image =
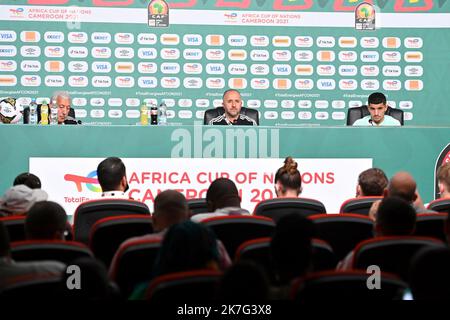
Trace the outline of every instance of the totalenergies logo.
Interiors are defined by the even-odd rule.
[[[22,16],[24,12],[24,8],[20,8],[20,7],[16,9],[13,8],[9,9],[9,10],[13,16],[19,17],[17,16]]]
[[[225,20],[228,22],[236,22],[237,16],[238,16],[237,13],[224,13]]]
[[[97,176],[97,172],[96,170],[91,172],[86,176],[82,176],[70,174],[66,174],[64,177],[64,181],[74,182],[76,186],[78,192],[82,192],[83,190],[82,185],[85,184],[86,188],[91,191],[94,192],[100,192],[102,191],[101,187],[97,186],[99,182],[98,181]]]

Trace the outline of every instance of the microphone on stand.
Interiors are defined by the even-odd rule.
[[[371,119],[369,119],[369,123],[370,123],[372,127],[373,125],[373,120]]]
[[[68,124],[73,125],[82,124],[82,122],[81,121],[74,118],[70,116],[67,116],[65,120],[64,119],[64,124]]]

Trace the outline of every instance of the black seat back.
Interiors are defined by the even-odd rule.
[[[132,215],[151,215],[148,206],[144,203],[132,200],[124,199],[99,199],[97,200],[88,201],[79,205],[76,210],[74,216],[74,236],[75,240],[88,244],[90,229],[100,219],[113,216]]]
[[[326,213],[326,209],[323,203],[319,201],[314,199],[302,198],[276,198],[262,201],[258,203],[254,210],[254,215],[259,216],[263,216],[268,217],[272,219],[277,223],[282,217],[291,213],[297,213],[304,216]]]
[[[117,250],[124,241],[133,237],[136,237],[153,233],[153,228],[151,216],[139,215],[125,215],[127,216],[110,217],[99,220],[95,223],[91,229],[89,240],[89,246],[97,259],[103,262],[106,267],[109,268],[112,259]]]

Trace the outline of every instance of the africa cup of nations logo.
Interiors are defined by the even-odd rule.
[[[164,0],[153,0],[149,3],[148,8],[148,25],[151,27],[168,27],[169,25],[169,7],[166,1]]]
[[[372,4],[365,2],[363,2],[356,7],[355,12],[355,28],[358,30],[375,30],[375,9]]]

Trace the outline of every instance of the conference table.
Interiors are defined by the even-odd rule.
[[[291,156],[300,162],[299,169],[302,173],[301,161],[315,160],[307,166],[314,166],[315,161],[326,160],[329,167],[335,165],[337,171],[342,159],[366,159],[361,168],[367,166],[380,167],[390,177],[396,172],[405,170],[411,173],[417,181],[419,190],[424,202],[431,202],[435,197],[435,172],[438,159],[450,143],[450,127],[415,127],[411,126],[378,128],[372,127],[325,127],[321,126],[229,127],[193,125],[141,126],[94,126],[88,125],[64,126],[0,125],[0,141],[2,148],[0,160],[1,165],[0,194],[10,187],[16,175],[29,170],[31,163],[34,170],[44,167],[50,173],[61,168],[68,170],[77,165],[77,161],[87,158],[101,159],[110,156],[117,156],[122,158],[141,159],[151,168],[154,159],[156,170],[165,164],[173,163],[175,170],[185,171],[200,170],[196,166],[207,166],[208,171],[226,166],[227,161],[231,161],[228,167],[242,167],[236,169],[251,170],[254,163],[265,167],[265,160],[276,159],[279,168],[285,156]],[[348,175],[347,185],[356,186],[356,178],[360,167],[356,166],[353,173]],[[33,158],[45,159],[45,162],[31,162]],[[175,185],[182,182],[177,175],[178,180],[169,182]],[[145,175],[134,176],[137,181]],[[208,162],[191,162],[203,159]],[[331,211],[338,210],[335,205]],[[319,181],[324,185],[328,181]],[[343,197],[349,197],[348,191]],[[312,189],[305,185],[304,189]],[[315,197],[314,193],[307,196]]]

